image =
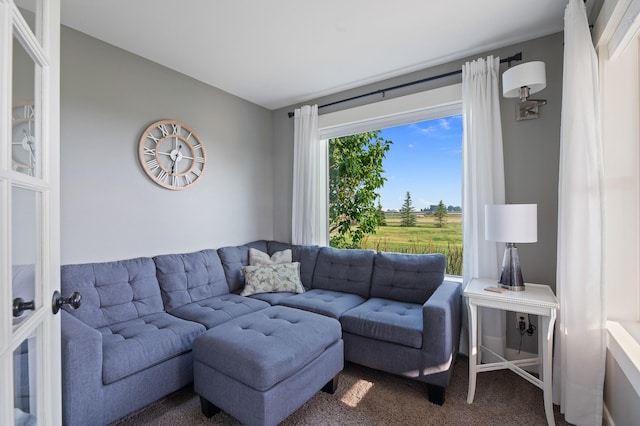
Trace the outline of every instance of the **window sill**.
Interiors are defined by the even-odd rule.
[[[640,322],[628,321],[607,321],[606,325],[607,329],[607,346],[636,392],[640,395]]]

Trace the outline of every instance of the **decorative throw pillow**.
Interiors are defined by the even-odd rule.
[[[241,293],[242,297],[258,293],[281,292],[286,292],[303,293],[305,290],[300,279],[299,262],[276,264],[270,265],[246,266],[242,268],[245,279],[245,286]]]
[[[292,263],[292,251],[288,249],[276,252],[270,257],[268,254],[253,248],[249,248],[249,265],[253,266],[277,264]]]

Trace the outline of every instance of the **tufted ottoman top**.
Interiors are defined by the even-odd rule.
[[[341,339],[341,327],[337,320],[317,314],[287,307],[275,306],[240,317],[213,328],[196,338],[193,347],[194,359],[257,390],[265,390],[295,373],[321,354],[330,346]]]

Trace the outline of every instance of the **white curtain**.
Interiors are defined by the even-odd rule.
[[[292,244],[311,245],[328,245],[328,142],[319,138],[318,127],[318,110],[317,105],[310,106],[306,105],[294,111],[294,154],[293,177],[292,214]]]
[[[577,425],[602,425],[604,371],[605,367],[605,306],[603,280],[603,170],[599,121],[598,68],[596,55],[591,38],[583,0],[570,0],[565,11],[564,57],[560,157],[557,269],[556,293],[560,303],[556,331],[556,341],[554,365],[554,402],[559,403],[567,421]]]
[[[472,278],[498,278],[504,245],[485,240],[484,227],[484,205],[489,204],[501,204],[505,203],[503,150],[499,98],[499,58],[489,57],[485,60],[481,58],[462,66],[463,135],[463,243],[464,247],[463,270],[463,285],[466,286]],[[503,357],[505,349],[505,311],[486,309],[481,314],[483,345]],[[463,321],[464,327],[461,342],[461,351],[468,352],[468,336],[466,328],[467,321]]]

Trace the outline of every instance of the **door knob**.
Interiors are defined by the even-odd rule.
[[[15,298],[13,301],[13,317],[17,317],[21,316],[24,312],[26,310],[35,310],[35,304],[34,300],[27,302],[26,302],[21,298]]]
[[[65,304],[70,305],[73,309],[77,309],[81,304],[82,295],[78,292],[73,292],[70,296],[65,298],[61,296],[59,292],[56,290],[53,295],[52,302],[52,308],[53,314],[57,314],[61,307]]]

